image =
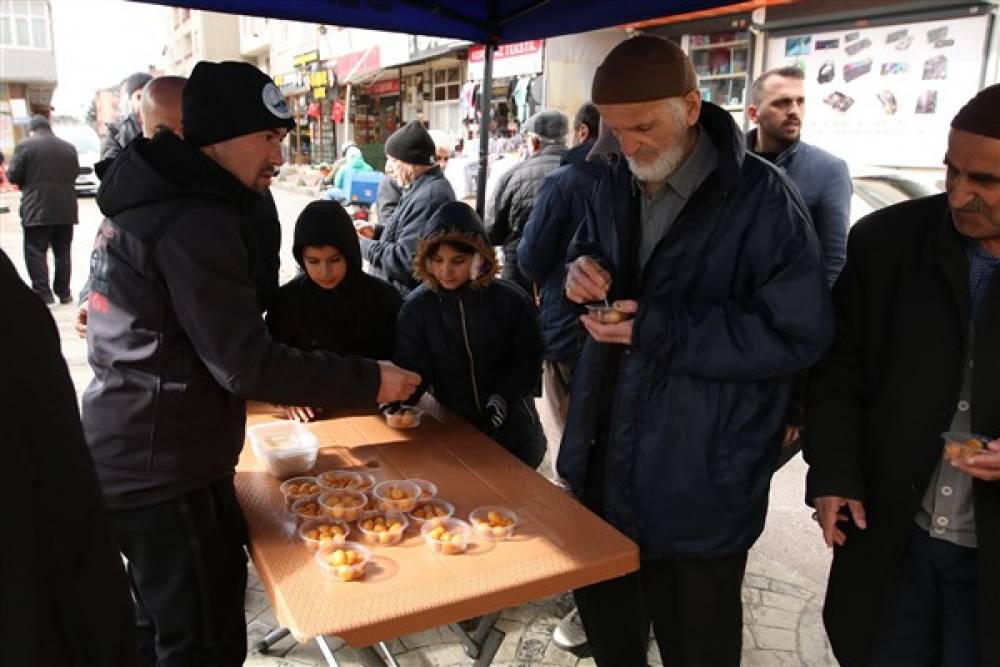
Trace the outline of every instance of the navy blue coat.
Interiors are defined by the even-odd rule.
[[[545,177],[519,244],[516,255],[522,273],[540,286],[541,301],[540,316],[547,360],[574,362],[580,353],[585,333],[578,320],[578,312],[566,300],[563,294],[563,285],[566,274],[566,254],[573,238],[584,219],[586,199],[600,175],[608,167],[603,160],[586,161],[586,157],[593,145],[590,141],[568,151],[564,156],[560,167]]]
[[[808,209],[815,232],[822,248],[828,283],[832,287],[846,261],[847,238],[850,227],[850,209],[853,186],[848,167],[845,161],[820,148],[798,140],[775,158],[774,164],[782,169],[796,186]],[[747,134],[747,145],[752,147],[756,139],[756,129]]]
[[[558,461],[558,472],[582,498],[592,451],[606,451],[602,501],[604,518],[637,542],[643,557],[708,557],[745,552],[763,529],[770,478],[777,460],[795,374],[819,360],[834,334],[832,311],[819,247],[803,204],[786,177],[766,161],[746,152],[744,137],[725,110],[704,102],[699,123],[719,151],[718,167],[696,191],[665,238],[658,243],[640,277],[636,265],[639,202],[626,161],[621,160],[597,183],[584,223],[570,249],[569,259],[589,254],[612,272],[611,299],[634,299],[639,302],[631,346],[600,344],[588,337],[573,375],[569,415]],[[601,428],[607,448],[593,447]]]

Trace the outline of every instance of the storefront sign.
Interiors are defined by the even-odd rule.
[[[381,96],[398,95],[400,92],[400,83],[399,79],[388,79],[390,80],[379,81],[369,85],[367,91],[370,96]]]
[[[319,54],[318,50],[313,50],[311,51],[297,55],[293,59],[293,65],[296,67],[301,67],[309,63],[319,61]]]
[[[493,69],[493,77],[497,78],[523,74],[529,74],[541,72],[543,67],[543,40],[530,40],[528,41],[498,46],[494,54]],[[470,46],[468,57],[468,69],[471,79],[482,79],[485,55],[485,47],[481,45]]]
[[[345,84],[349,76],[355,78],[380,69],[381,65],[380,53],[377,45],[368,49],[341,55],[326,62],[326,66],[334,70],[338,81]]]
[[[324,87],[312,88],[313,99],[322,99],[326,97],[326,88]]]
[[[444,38],[415,35],[409,35],[409,57],[410,61],[426,59],[447,53],[459,45],[467,43],[461,40],[449,38]]]
[[[949,123],[960,107],[978,91],[984,66],[983,55],[988,23],[987,16],[973,17],[790,35],[769,39],[767,69],[796,64],[806,72],[805,91],[808,105],[803,128],[803,140],[820,146],[852,164],[921,167],[939,167],[946,148]]]
[[[328,86],[328,74],[326,70],[319,70],[321,71],[314,72],[309,75],[309,85],[314,88],[323,87]]]
[[[308,87],[308,74],[300,70],[294,70],[292,71],[277,75],[273,78],[275,83],[286,96],[293,92],[297,93]]]

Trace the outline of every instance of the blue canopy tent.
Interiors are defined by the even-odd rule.
[[[485,45],[484,90],[491,90],[493,55],[498,44],[569,34],[732,4],[733,0],[132,0],[145,3],[179,6],[212,11],[432,36],[458,38]],[[488,160],[488,132],[481,132],[477,192],[477,211],[484,214],[486,175]],[[489,127],[489,105],[485,105],[481,127]]]

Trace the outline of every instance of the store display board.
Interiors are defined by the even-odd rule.
[[[950,121],[960,108],[980,90],[989,17],[972,17],[789,35],[768,39],[767,69],[796,64],[805,70],[806,111],[802,139],[827,150],[853,164],[917,167],[940,167],[945,152]]]
[[[495,504],[513,509],[520,518],[512,539],[493,543],[476,537],[465,554],[447,556],[431,552],[412,526],[399,546],[375,546],[363,579],[344,583],[326,577],[294,529],[292,517],[285,509],[278,480],[267,473],[249,446],[244,447],[236,476],[237,493],[248,523],[250,553],[279,620],[301,642],[320,635],[335,635],[357,647],[504,609],[637,570],[639,561],[635,544],[473,427],[454,416],[443,423],[426,414],[417,429],[391,429],[381,415],[359,415],[319,421],[307,426],[322,445],[313,474],[337,468],[354,468],[370,473],[379,481],[410,478],[428,479],[438,485],[438,496],[456,506],[455,517],[466,519],[473,508]],[[277,409],[254,405],[247,426],[276,420]]]

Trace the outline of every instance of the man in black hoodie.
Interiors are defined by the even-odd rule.
[[[140,653],[149,664],[240,665],[246,653],[243,607],[246,576],[244,520],[235,496],[233,473],[244,438],[246,399],[288,404],[368,407],[408,397],[421,379],[386,362],[346,358],[323,352],[306,353],[272,342],[260,316],[251,274],[253,230],[243,211],[269,186],[275,167],[282,163],[280,143],[293,123],[286,102],[274,83],[254,66],[235,62],[200,62],[182,92],[183,140],[169,131],[134,140],[107,169],[97,198],[105,219],[92,260],[88,349],[95,376],[82,399],[84,428],[121,548],[126,557],[136,602]]]
[[[137,72],[129,76],[122,84],[125,90],[128,101],[127,113],[121,119],[106,124],[108,132],[103,141],[101,148],[101,160],[114,160],[133,139],[143,134],[142,119],[140,115],[140,105],[144,88],[153,77],[149,73]]]

